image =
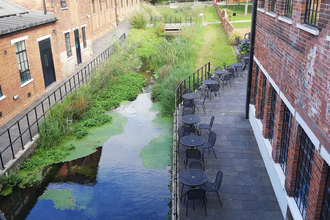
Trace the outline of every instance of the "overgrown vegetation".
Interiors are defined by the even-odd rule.
[[[248,14],[246,16],[244,15],[245,5],[220,5],[219,7],[222,9],[228,9],[230,10],[234,13],[236,13],[236,16],[233,16],[232,19],[233,21],[242,20],[251,20],[252,12],[252,5],[248,5]]]

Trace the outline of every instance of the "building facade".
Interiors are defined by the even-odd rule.
[[[330,140],[330,20],[330,1],[326,0],[315,1],[311,0],[258,0],[256,23],[255,43],[249,111],[249,118],[276,195],[283,215],[285,219],[330,219],[330,214]]]
[[[60,82],[67,76],[75,71],[76,66],[93,58],[92,42],[110,31],[118,25],[118,21],[125,19],[130,11],[139,4],[139,0],[117,0],[82,0],[78,1],[68,0],[0,0],[1,5],[4,9],[0,11],[0,46],[1,50],[0,61],[0,126],[6,122],[43,94],[54,85]]]

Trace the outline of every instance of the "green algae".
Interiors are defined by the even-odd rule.
[[[73,139],[66,141],[61,145],[71,145],[75,146],[75,150],[72,151],[67,157],[63,158],[62,162],[71,161],[83,157],[87,156],[95,152],[97,147],[102,146],[104,142],[105,142],[112,136],[123,133],[124,129],[124,126],[128,120],[127,118],[118,113],[112,112],[108,112],[107,114],[113,117],[112,123],[89,129],[90,133],[88,136],[81,139]]]
[[[167,167],[167,166],[171,164],[171,159],[170,155],[171,153],[170,148],[172,144],[172,125],[173,119],[165,117],[161,117],[159,113],[155,117],[152,122],[154,127],[158,127],[162,129],[162,134],[156,138],[151,140],[147,146],[143,148],[141,152],[140,151],[140,156],[142,159],[143,166],[150,169],[163,169]],[[154,112],[158,111],[161,107],[159,103],[154,103],[149,110]]]
[[[6,188],[5,189],[1,191],[0,195],[5,196],[6,196],[12,193],[13,189],[14,188],[10,186],[6,186]]]
[[[74,210],[75,208],[75,201],[70,190],[61,190],[49,189],[45,191],[43,195],[38,198],[38,200],[42,200],[43,199],[48,200],[52,200],[54,204],[54,208],[64,210],[69,209]]]

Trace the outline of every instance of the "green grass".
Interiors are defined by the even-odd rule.
[[[211,62],[211,70],[213,71],[216,66],[222,66],[224,61],[227,65],[236,62],[236,55],[234,50],[228,39],[227,35],[226,35],[224,30],[220,24],[213,24],[206,27],[204,36],[203,40],[203,44],[198,54],[198,59],[196,64],[195,69],[199,68],[209,61]]]
[[[220,20],[218,15],[214,6],[209,7],[205,8],[204,13],[204,14],[206,18],[206,20],[204,21],[209,22],[219,22]]]
[[[248,13],[245,17],[244,12],[245,5],[234,5],[236,6],[230,5],[226,6],[224,5],[220,5],[222,6],[218,6],[222,9],[229,9],[233,11],[237,15],[231,20],[235,21],[240,20],[251,20],[252,10],[252,5],[249,5],[248,8]]]
[[[236,28],[250,28],[251,26],[251,22],[240,22],[238,23],[232,23],[232,25]]]

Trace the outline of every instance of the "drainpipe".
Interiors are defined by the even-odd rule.
[[[46,16],[47,13],[45,0],[43,0],[44,15],[45,14]]]
[[[253,0],[252,16],[251,25],[251,33],[250,46],[249,63],[247,87],[246,98],[246,102],[245,119],[249,119],[249,107],[251,91],[252,72],[253,66],[253,62],[255,37],[256,20],[257,10],[257,0]]]

